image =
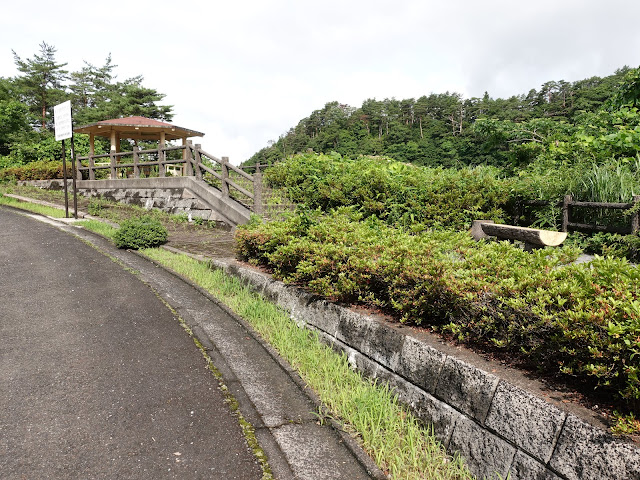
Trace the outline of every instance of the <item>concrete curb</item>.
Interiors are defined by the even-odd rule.
[[[227,306],[207,291],[187,278],[172,270],[147,258],[137,252],[133,252],[150,261],[188,284],[217,305],[246,329],[249,335],[265,349],[273,359],[283,370],[287,372],[290,378],[313,403],[317,410],[326,409],[319,397],[309,388],[288,362],[283,359],[272,346],[259,336],[248,322],[236,314]],[[388,476],[384,474],[371,458],[365,453],[355,439],[343,430],[340,424],[330,417],[328,421],[346,446],[363,466],[374,480],[387,480]],[[199,261],[210,261],[205,256],[189,254],[175,248],[164,246],[163,248],[174,253],[185,254]],[[210,341],[202,329],[195,328],[193,333],[204,344],[211,345]],[[224,372],[222,376],[226,378]]]
[[[640,449],[568,413],[537,396],[494,375],[423,342],[413,336],[374,318],[322,300],[298,288],[275,281],[268,275],[231,261],[216,259],[209,261],[213,266],[239,278],[252,288],[287,310],[295,322],[317,331],[326,341],[347,354],[352,365],[369,376],[387,381],[396,389],[401,400],[412,408],[416,415],[427,424],[432,424],[436,434],[450,452],[460,452],[472,472],[480,477],[522,479],[640,479]]]

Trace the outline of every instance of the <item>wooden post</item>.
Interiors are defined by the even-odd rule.
[[[139,148],[137,145],[133,147],[133,174],[134,178],[140,178],[140,170],[138,165],[139,161]]]
[[[229,197],[229,186],[227,182],[229,178],[229,168],[228,170],[229,158],[227,157],[222,157],[222,161],[221,168],[222,166],[221,177],[222,177],[221,182],[221,190],[224,197]]]
[[[192,151],[192,143],[189,139],[186,143],[183,157],[185,160],[185,172],[186,176],[192,176],[194,175],[192,162],[193,158]]]
[[[82,180],[82,173],[80,169],[80,168],[82,165],[80,159],[80,155],[76,155],[76,179],[81,180]]]
[[[165,177],[166,172],[165,171],[165,163],[164,165],[165,157],[165,153],[164,149],[166,144],[165,141],[165,132],[160,132],[160,141],[158,149],[158,173],[159,177]]]
[[[259,169],[259,165],[256,166],[256,171],[253,176],[253,184],[254,202],[254,206],[253,211],[257,214],[263,214],[263,194],[262,175]]]
[[[89,180],[95,180],[95,171],[94,166],[95,168],[95,163],[93,155],[91,155],[90,154],[88,163],[89,169]]]
[[[631,220],[631,233],[633,234],[637,233],[640,229],[640,212],[637,211],[632,215]],[[637,208],[639,203],[640,203],[640,195],[634,195],[632,201],[635,207]]]
[[[195,145],[194,156],[194,165],[195,175],[198,180],[202,180],[203,178],[202,171],[200,167],[201,161],[201,156],[200,152],[201,148],[201,144],[197,144]]]
[[[562,211],[563,216],[562,221],[562,232],[568,232],[568,225],[570,221],[570,207],[573,199],[571,195],[565,195],[563,200]]]
[[[116,179],[115,158],[114,153],[118,152],[117,151],[116,142],[117,142],[116,133],[113,129],[110,134],[110,179]]]
[[[93,170],[94,164],[93,156],[95,155],[95,135],[92,133],[90,133],[90,144],[88,164],[89,169],[88,176],[89,180],[95,180],[95,171]],[[82,176],[79,171],[78,179],[82,179]],[[78,166],[81,167],[81,162],[78,160]]]
[[[158,176],[161,177],[165,177],[166,174],[165,171],[164,157],[165,153],[163,149],[163,146],[159,146],[158,151]]]
[[[113,149],[110,153],[110,177],[111,179],[115,179],[117,178],[116,171],[116,161],[115,152]]]

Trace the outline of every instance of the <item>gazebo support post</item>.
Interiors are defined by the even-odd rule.
[[[116,167],[115,169],[116,162],[116,158],[114,154],[116,153],[116,132],[112,130],[110,136],[110,179],[116,179]]]
[[[166,140],[165,133],[161,131],[160,136],[160,141],[158,151],[158,173],[159,177],[165,177],[165,151],[164,151]]]
[[[139,178],[140,176],[140,170],[138,165],[139,161],[139,148],[137,145],[133,147],[133,177],[135,178]]]

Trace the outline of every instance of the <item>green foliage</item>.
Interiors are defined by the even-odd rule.
[[[15,97],[15,88],[9,81],[0,78],[0,157],[9,153],[9,144],[19,139],[21,136],[30,131],[30,127],[27,114],[28,110],[26,105],[18,101]]]
[[[310,153],[294,156],[270,168],[264,176],[272,186],[285,188],[288,196],[293,202],[305,204],[312,209],[320,208],[325,211],[344,206],[355,206],[364,217],[375,216],[390,224],[399,225],[409,228],[422,223],[432,226],[451,226],[465,228],[475,219],[480,218],[499,220],[505,215],[503,209],[510,200],[512,182],[501,178],[497,170],[490,167],[479,167],[463,169],[451,169],[419,167],[399,162],[383,157],[359,157],[355,159],[343,158],[338,154],[322,155]]]
[[[114,244],[119,248],[135,249],[155,247],[167,242],[168,233],[167,229],[156,219],[149,216],[141,216],[143,217],[129,219],[122,222],[120,227],[114,235]]]
[[[23,166],[5,168],[0,170],[0,179],[33,180],[62,179],[63,177],[63,166],[61,161],[35,161]]]
[[[614,415],[616,423],[612,428],[612,433],[619,435],[636,435],[640,434],[640,420],[636,418],[633,413],[626,415],[622,414],[615,410]]]
[[[585,253],[620,258],[625,258],[636,263],[640,262],[640,234],[634,234],[624,235],[600,232],[592,235],[588,235],[581,233],[575,232],[570,234],[565,243],[577,246],[582,249]]]
[[[616,92],[610,102],[611,107],[614,109],[626,106],[636,107],[640,106],[640,68],[636,68],[634,69],[630,69],[625,73],[624,77],[620,83]]]
[[[104,209],[109,203],[105,200],[100,197],[93,197],[89,202],[87,209],[89,214],[95,216],[100,216]]]
[[[624,260],[598,257],[590,264],[570,264],[580,251],[573,247],[546,249],[528,253],[506,242],[476,243],[464,232],[429,230],[416,234],[407,234],[372,217],[364,221],[350,209],[323,217],[317,212],[301,212],[286,221],[238,228],[238,255],[270,268],[276,277],[306,286],[314,292],[340,301],[360,303],[380,308],[409,323],[430,326],[465,340],[492,346],[521,357],[523,362],[583,381],[586,385],[612,392],[636,409],[640,401],[638,377],[640,341],[640,272]]]

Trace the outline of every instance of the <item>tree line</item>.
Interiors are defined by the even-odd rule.
[[[81,70],[70,71],[65,68],[69,64],[57,61],[57,49],[43,41],[39,46],[39,51],[29,58],[24,58],[12,50],[14,61],[19,74],[14,77],[0,77],[0,166],[17,165],[43,159],[52,159],[58,156],[56,143],[53,138],[53,106],[68,100],[72,102],[74,125],[84,125],[107,119],[138,115],[165,121],[171,121],[173,106],[161,104],[165,95],[143,84],[144,80],[142,75],[119,80],[116,74],[116,66],[109,54],[102,65],[98,66],[85,60]],[[80,150],[85,142],[80,141]]]
[[[593,77],[573,82],[563,80],[546,82],[538,89],[504,99],[491,97],[487,92],[480,98],[464,98],[458,93],[433,93],[416,98],[403,99],[365,100],[360,107],[353,107],[334,101],[315,111],[250,158],[245,164],[272,164],[292,154],[312,150],[318,153],[336,152],[344,156],[365,155],[385,155],[396,160],[420,165],[454,167],[483,164],[499,166],[512,171],[533,161],[550,142],[565,140],[593,123],[593,115],[611,106],[621,84],[638,71],[624,66],[607,77]],[[620,119],[609,119],[606,133],[615,133],[614,124]]]

